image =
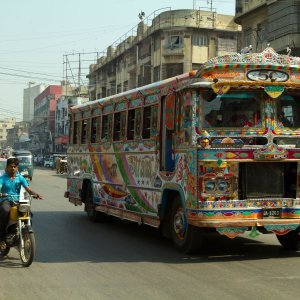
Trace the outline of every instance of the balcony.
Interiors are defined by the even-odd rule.
[[[173,48],[169,47],[167,48],[163,48],[162,53],[163,56],[183,56],[184,54],[184,48]]]

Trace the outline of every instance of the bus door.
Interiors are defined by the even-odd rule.
[[[175,168],[175,157],[173,149],[174,141],[173,142],[175,128],[174,124],[175,116],[175,94],[170,94],[162,98],[161,106],[160,137],[161,146],[160,149],[160,171],[173,172]]]

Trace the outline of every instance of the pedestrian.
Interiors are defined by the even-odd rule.
[[[59,174],[60,173],[61,165],[61,157],[58,157],[56,160],[56,173]]]

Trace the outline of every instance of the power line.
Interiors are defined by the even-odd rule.
[[[28,71],[13,69],[5,67],[1,67],[0,65],[0,69],[10,70],[12,71],[21,72],[29,74],[34,74],[46,76],[51,76],[49,77],[53,76],[53,75],[42,73]],[[55,77],[57,77],[56,75]]]
[[[17,74],[8,73],[4,72],[0,72],[0,74],[5,75],[17,77],[19,77],[33,79],[33,78],[36,79],[44,81],[53,81],[60,82],[61,80],[46,78],[39,77],[35,76],[29,76]]]

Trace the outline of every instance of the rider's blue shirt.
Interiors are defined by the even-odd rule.
[[[14,179],[13,180],[9,177],[7,173],[4,174],[4,175],[0,177],[0,181],[1,193],[4,194],[14,195],[8,198],[10,198],[10,199],[18,202],[21,188],[22,185],[25,188],[29,185],[25,178],[19,173],[16,174]],[[0,201],[5,199],[3,197]]]

